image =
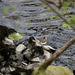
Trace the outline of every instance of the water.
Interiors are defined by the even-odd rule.
[[[57,50],[62,46],[63,46],[64,43],[68,41],[67,40],[71,39],[70,38],[75,36],[75,32],[74,30],[70,30],[67,28],[63,28],[61,24],[62,24],[62,20],[60,19],[54,19],[50,21],[49,18],[49,17],[53,16],[57,16],[56,15],[55,13],[51,11],[52,12],[44,12],[49,8],[45,7],[46,8],[40,6],[43,5],[41,4],[43,3],[38,0],[2,0],[5,2],[0,2],[0,25],[4,25],[8,27],[14,28],[16,31],[25,33],[25,37],[28,37],[32,35],[36,37],[37,38],[43,38],[41,37],[46,36],[48,38],[47,43],[48,44],[52,46],[53,47],[57,48]],[[55,65],[62,65],[66,66],[65,65],[69,67],[71,70],[75,69],[75,44],[74,44],[66,50],[62,55],[63,56],[58,59],[60,60],[56,60]],[[9,11],[6,13],[4,13],[2,12],[3,6],[7,6]],[[15,10],[15,11],[10,8],[13,6],[14,6]],[[72,12],[75,12],[74,8]],[[16,19],[13,18],[16,17]]]

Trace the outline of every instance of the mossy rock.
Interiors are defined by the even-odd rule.
[[[32,75],[73,75],[73,74],[69,69],[69,68],[61,66],[55,66],[51,65],[47,68],[46,72],[44,68],[42,68],[38,67],[37,69],[33,71]]]

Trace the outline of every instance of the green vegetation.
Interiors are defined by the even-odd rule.
[[[30,27],[32,24],[32,23],[29,19],[28,24]]]
[[[3,11],[4,14],[8,13],[9,10],[8,10],[7,6],[4,6],[2,11]]]
[[[5,14],[9,12],[9,11],[10,10],[15,11],[16,9],[14,8],[16,7],[12,5],[10,8],[10,9],[7,8],[9,7],[5,6],[3,7],[2,12]]]
[[[32,75],[73,75],[73,73],[69,70],[70,69],[62,66],[56,66],[50,65],[45,72],[44,65],[43,64],[41,65],[33,71]]]
[[[13,33],[9,35],[9,38],[15,40],[19,40],[23,38],[24,34],[25,33]]]
[[[52,16],[48,19],[50,20],[53,20],[54,16]]]
[[[62,5],[62,8],[66,9],[66,6],[67,8],[70,4],[70,2],[64,1]]]
[[[45,7],[47,5],[43,3],[41,6],[41,7]]]
[[[15,11],[16,9],[14,5],[13,5],[9,8],[11,8],[11,10]]]
[[[70,13],[71,11],[72,10],[68,9],[64,11],[64,14]]]
[[[45,12],[50,12],[51,10],[52,9],[49,9],[45,10]]]
[[[56,15],[55,19],[59,19],[61,17],[57,16]]]
[[[71,24],[75,24],[75,14],[74,16],[68,19],[68,20]]]
[[[69,27],[67,28],[71,29],[71,26],[68,24],[64,22],[62,24],[63,27]]]
[[[23,33],[18,33],[22,36],[25,36],[25,34]]]
[[[62,15],[63,13],[60,9],[58,12]]]
[[[60,9],[58,12],[59,14],[64,15],[71,12],[71,10],[66,8],[68,7],[72,4],[70,3],[75,4],[75,2],[64,1],[62,4],[62,12]],[[73,25],[75,24],[75,16],[74,16],[70,18],[69,17],[67,21]],[[69,27],[67,28],[71,29],[71,25],[64,22],[62,24],[63,27]],[[50,9],[48,9],[44,12],[50,12],[51,11],[51,7]],[[43,3],[41,6],[41,7],[45,7],[47,5]],[[52,16],[48,19],[50,20],[53,20],[54,16]],[[60,16],[56,16],[55,19],[61,18],[60,17]]]
[[[68,22],[74,25],[75,25],[75,14],[74,16],[68,19]],[[71,29],[71,26],[68,24],[64,22],[62,24],[63,27],[69,27],[67,28]]]

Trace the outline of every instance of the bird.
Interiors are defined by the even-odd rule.
[[[46,39],[48,38],[44,37],[40,40],[33,38],[35,37],[30,37],[28,42],[29,42],[28,48],[29,47],[31,49],[35,47],[40,47],[49,52],[53,54],[54,53],[56,52],[56,49],[48,45],[44,44],[46,41],[43,42],[43,40],[48,40]]]
[[[40,62],[39,60],[41,59],[38,60],[38,59],[36,59],[37,56],[39,58],[40,56],[44,56],[44,58],[45,60],[49,59],[52,54],[55,53],[56,49],[48,45],[45,44],[41,44],[47,41],[42,42],[43,39],[46,39],[47,40],[46,37],[41,38],[41,40],[39,40],[32,36],[31,37],[29,37],[29,39],[28,39],[28,49],[26,50],[27,52],[24,54],[25,55],[25,57],[28,57],[29,56],[29,58],[28,59],[31,58],[32,59],[32,61],[35,61],[35,60],[33,60],[33,59],[36,59],[36,61],[39,61]],[[28,52],[30,52],[28,53]],[[28,55],[28,54],[30,54]],[[29,55],[30,55],[30,56]],[[33,57],[34,57],[34,58]]]
[[[23,52],[22,50],[23,58],[23,59],[27,61],[27,63],[31,62],[30,63],[35,62],[35,60],[36,59],[36,61],[37,61],[41,62],[39,61],[40,59],[39,60],[37,59],[36,58],[38,57],[38,58],[44,56],[45,61],[46,60],[49,58],[51,57],[49,56],[53,55],[51,54],[55,52],[55,49],[52,47],[48,45],[42,44],[41,44],[40,40],[39,40],[32,36],[30,36],[28,40],[28,46]]]
[[[41,44],[46,44],[47,40],[47,37],[44,37],[39,40]]]
[[[37,43],[38,41],[40,45],[41,43],[41,47],[42,46],[44,50],[48,51],[53,54],[53,53],[57,52],[55,51],[57,50],[49,45],[46,45],[47,41],[47,37],[44,36],[44,37],[37,41]]]

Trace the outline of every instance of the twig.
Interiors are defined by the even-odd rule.
[[[60,18],[64,20],[64,22],[65,22],[70,25],[71,25],[64,16],[63,16],[54,8],[53,8],[47,0],[39,0],[42,1],[44,3],[54,11]]]
[[[56,52],[46,61],[44,63],[44,68],[47,69],[47,68],[53,61],[54,60],[59,56],[71,45],[75,42],[75,37],[71,38],[68,42],[67,40],[67,43],[64,44],[63,47],[62,47]]]

